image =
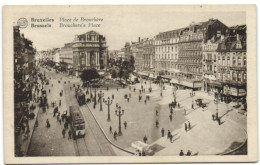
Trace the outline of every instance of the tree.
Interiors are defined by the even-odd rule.
[[[117,74],[116,70],[112,70],[111,77],[113,78],[117,78]]]
[[[135,64],[135,60],[133,55],[131,55],[129,59],[129,69],[132,73],[135,69],[134,64]]]
[[[123,68],[120,67],[118,75],[119,79],[120,77],[120,82],[122,77],[123,77],[124,73],[124,72]]]
[[[84,82],[88,82],[88,84],[91,80],[99,78],[100,76],[95,68],[91,68],[91,69],[84,70],[80,76],[81,80]]]
[[[125,70],[123,76],[124,79],[127,80],[129,78],[130,74],[128,70]]]

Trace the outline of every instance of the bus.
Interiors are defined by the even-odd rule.
[[[85,135],[85,121],[83,116],[79,108],[79,106],[75,105],[69,107],[70,114],[70,118],[72,130],[72,134],[74,139],[76,139],[78,137],[84,137]]]

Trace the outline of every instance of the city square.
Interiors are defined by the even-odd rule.
[[[112,156],[189,156],[212,155],[247,155],[247,127],[247,72],[246,25],[226,25],[219,19],[210,18],[206,20],[192,23],[181,28],[157,33],[152,37],[136,37],[136,42],[126,40],[121,49],[113,50],[108,46],[114,42],[108,39],[106,34],[102,34],[95,30],[88,30],[81,33],[74,33],[74,39],[62,44],[62,46],[44,50],[38,50],[32,46],[33,42],[22,34],[23,29],[18,26],[14,26],[15,72],[14,76],[15,84],[15,156]],[[61,21],[73,21],[65,18]]]

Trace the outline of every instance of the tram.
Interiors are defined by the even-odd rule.
[[[83,116],[78,106],[76,105],[74,105],[69,107],[71,123],[72,133],[74,139],[76,139],[78,137],[84,137],[85,135],[85,121]]]
[[[81,90],[83,89],[77,88],[79,89],[75,89],[75,95],[78,102],[80,106],[84,105],[86,103],[85,100],[85,95],[83,91]]]

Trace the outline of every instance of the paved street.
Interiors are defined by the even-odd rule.
[[[176,99],[180,104],[180,109],[174,109],[173,119],[171,122],[169,117],[170,113],[168,104],[173,100],[172,91],[172,87],[166,85],[166,90],[163,90],[163,97],[160,96],[160,89],[158,85],[152,84],[153,92],[151,93],[148,92],[149,84],[147,81],[146,85],[143,83],[146,92],[142,94],[143,98],[147,95],[150,95],[151,99],[145,104],[143,99],[140,102],[138,101],[139,91],[141,84],[137,84],[131,87],[131,92],[128,88],[116,90],[117,89],[103,90],[105,98],[110,97],[114,94],[115,98],[110,108],[111,112],[111,121],[107,123],[107,106],[103,103],[102,105],[103,111],[100,111],[100,104],[98,104],[94,110],[93,103],[88,104],[90,108],[109,138],[116,144],[128,150],[134,150],[130,147],[132,142],[137,141],[143,141],[143,137],[147,136],[148,140],[147,143],[151,145],[155,155],[178,155],[181,149],[187,151],[188,149],[201,155],[210,154],[218,154],[231,151],[230,146],[234,143],[242,144],[247,139],[246,130],[246,116],[240,114],[233,110],[231,104],[229,105],[222,103],[219,104],[219,115],[221,118],[222,124],[219,126],[217,122],[213,122],[211,116],[216,110],[216,106],[213,101],[213,96],[210,96],[206,93],[197,90],[193,99],[202,98],[203,102],[207,103],[208,107],[204,111],[200,108],[196,106],[194,100],[194,106],[195,110],[191,109],[192,98],[190,96],[190,90],[178,90]],[[125,110],[125,114],[122,117],[122,129],[123,135],[119,137],[115,140],[109,130],[110,125],[113,129],[113,133],[116,129],[118,133],[118,118],[115,114],[116,106],[116,102]],[[166,134],[169,129],[174,136],[173,139],[173,143],[169,143],[169,139],[161,138],[161,129],[164,128]],[[184,130],[184,122],[190,121],[192,129],[186,133]],[[123,95],[131,93],[131,98],[129,102],[124,97]],[[159,128],[156,128],[155,123],[157,119],[159,122]],[[127,123],[127,128],[125,129],[123,124],[125,120]],[[184,116],[184,108],[187,114],[188,115]],[[137,88],[135,93],[132,88]],[[154,113],[158,110],[158,116]]]
[[[164,96],[160,97],[160,88],[158,84],[151,84],[152,92],[147,92],[150,85],[149,81],[131,85],[131,90],[129,87],[116,89],[102,90],[105,99],[114,97],[110,110],[111,121],[107,122],[108,110],[108,106],[102,101],[102,111],[100,111],[100,103],[94,108],[92,102],[87,105],[82,106],[81,110],[85,118],[86,124],[86,137],[75,141],[68,139],[67,130],[65,139],[63,138],[61,132],[63,128],[63,123],[60,125],[57,121],[56,117],[53,117],[53,107],[50,107],[45,114],[40,109],[38,117],[39,126],[35,128],[28,152],[30,156],[39,155],[43,156],[76,155],[84,156],[86,155],[93,156],[102,155],[106,156],[113,155],[131,155],[111,145],[105,137],[105,134],[109,140],[120,147],[129,151],[134,152],[135,150],[131,147],[131,143],[135,141],[143,141],[144,136],[148,137],[147,143],[150,144],[153,155],[178,155],[182,148],[184,152],[190,150],[195,154],[204,155],[225,153],[231,151],[234,147],[243,144],[247,137],[246,132],[246,116],[239,114],[232,107],[233,104],[228,105],[224,103],[220,103],[218,107],[221,118],[222,124],[218,125],[216,121],[212,121],[211,115],[216,112],[216,105],[213,101],[213,95],[210,96],[206,93],[197,90],[193,99],[195,110],[191,109],[192,99],[190,96],[190,90],[177,90],[176,100],[180,104],[180,108],[173,109],[173,118],[171,122],[169,115],[170,115],[169,103],[173,101],[172,88],[174,87],[165,84],[166,89],[162,92]],[[50,85],[46,85],[46,90],[52,89],[48,96],[49,106],[53,100],[58,104],[61,98],[62,104],[59,110],[62,114],[71,105],[78,104],[75,95],[74,87],[71,91],[70,89],[73,83],[77,85],[82,83],[78,78],[72,78],[62,74],[58,74],[45,70],[47,75],[51,78]],[[119,120],[115,113],[117,103],[124,110],[124,114],[121,118],[122,130],[122,136],[118,136],[115,140],[112,133],[108,130],[112,126],[112,132],[118,131]],[[195,105],[195,99],[200,98],[207,104],[207,108],[203,110]],[[187,132],[184,129],[184,125],[188,120],[191,124],[192,129]],[[166,138],[168,129],[172,133],[173,137],[172,143]],[[139,102],[139,92],[142,84],[146,92],[141,93],[142,98]],[[51,128],[46,128],[46,119],[50,120]],[[124,98],[124,94],[131,95],[129,102]],[[165,131],[165,136],[161,137],[161,130],[163,127]],[[144,100],[147,95],[151,97],[145,104]],[[62,97],[58,96],[61,90],[65,91]],[[159,125],[157,129],[155,124],[158,119]],[[123,127],[126,120],[127,128]],[[93,94],[95,89],[91,89]],[[97,95],[101,91],[97,90]],[[91,97],[87,94],[86,98]],[[71,83],[67,83],[69,79]],[[186,112],[184,116],[184,108]]]
[[[30,146],[28,152],[28,156],[71,156],[77,154],[77,145],[79,145],[79,149],[83,147],[79,144],[78,144],[81,139],[77,140],[77,142],[72,140],[68,140],[68,136],[67,131],[65,139],[62,137],[63,121],[60,125],[57,121],[56,117],[53,117],[53,107],[50,107],[45,114],[41,109],[38,118],[39,126],[34,130]],[[84,156],[105,155],[103,156],[116,155],[113,149],[106,139],[92,116],[91,116],[86,108],[81,109],[85,118],[86,124],[86,128],[87,132],[85,138],[86,147],[82,148],[84,149],[79,152],[81,152],[80,156]],[[70,92],[70,86],[74,82],[78,80],[63,77],[65,76],[51,72],[45,70],[48,76],[46,77],[51,77],[50,85],[46,86],[47,92],[50,88],[52,90],[48,95],[48,101],[50,106],[52,101],[56,101],[57,105],[60,98],[62,102],[62,106],[58,108],[61,114],[71,105],[78,104],[74,94],[74,90]],[[46,128],[46,120],[49,119],[51,126],[50,128]],[[64,89],[64,93],[62,97],[59,96],[59,92]],[[70,80],[71,84],[66,84],[62,83],[62,82]],[[119,154],[125,154],[118,151],[116,152]],[[62,79],[61,84],[57,81]],[[53,87],[51,86],[53,83]]]

